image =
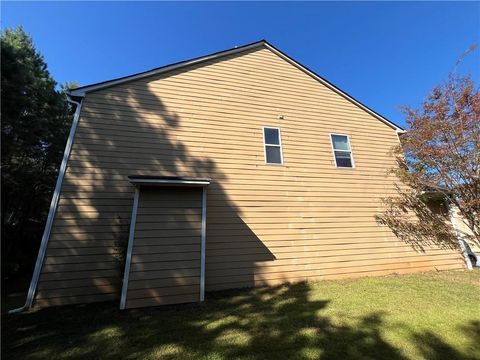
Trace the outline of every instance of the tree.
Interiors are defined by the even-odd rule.
[[[461,76],[452,71],[445,83],[434,88],[427,98],[418,109],[404,107],[408,128],[405,134],[400,135],[401,145],[394,149],[398,167],[392,170],[401,182],[397,186],[397,195],[385,199],[386,210],[376,218],[382,224],[387,225],[402,239],[421,248],[430,242],[446,247],[458,246],[456,234],[449,220],[448,208],[457,208],[471,233],[462,234],[480,245],[480,91],[469,76]],[[446,205],[442,212],[442,204]],[[431,206],[436,202],[438,206]]]
[[[1,131],[2,147],[1,151],[2,185],[2,268],[8,274],[20,270],[26,270],[33,265],[48,211],[51,198],[71,122],[71,114],[63,92],[56,90],[56,83],[50,75],[43,58],[34,47],[31,37],[19,26],[15,29],[5,29],[1,34],[1,114],[2,118]]]

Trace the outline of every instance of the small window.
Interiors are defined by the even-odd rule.
[[[331,134],[331,140],[335,159],[337,167],[346,168],[353,168],[354,164],[348,135]]]
[[[270,128],[264,127],[264,135],[265,157],[265,162],[268,164],[282,164],[283,162],[281,144],[281,138],[280,129],[276,128]]]

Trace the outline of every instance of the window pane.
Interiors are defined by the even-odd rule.
[[[350,147],[348,143],[348,138],[347,136],[339,135],[332,135],[332,140],[334,148],[334,150],[350,150]]]
[[[337,167],[352,167],[351,155],[350,152],[340,151],[335,151],[335,156]]]
[[[281,164],[281,151],[280,147],[276,146],[266,146],[266,162],[269,163],[277,164]]]
[[[265,144],[274,144],[278,145],[280,144],[279,137],[279,133],[278,129],[269,128],[265,128],[264,130],[265,136]]]

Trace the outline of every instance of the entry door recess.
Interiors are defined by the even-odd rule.
[[[204,187],[164,186],[137,186],[132,215],[132,222],[127,253],[120,309],[202,301],[204,289],[204,246],[205,208],[206,192]]]

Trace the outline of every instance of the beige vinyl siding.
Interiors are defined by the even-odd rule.
[[[202,189],[183,187],[141,187],[140,192],[130,269],[126,308],[178,303],[194,302],[199,300],[200,292],[200,257]],[[183,235],[187,232],[191,235],[187,238]],[[167,213],[174,209],[172,214]]]
[[[126,176],[136,175],[208,177],[213,180],[208,190],[206,269],[206,291],[212,290],[292,281],[399,273],[437,269],[463,268],[463,260],[457,252],[431,248],[420,254],[398,239],[388,229],[377,224],[373,216],[381,210],[380,198],[394,192],[393,177],[386,172],[394,163],[389,150],[399,142],[394,130],[267,49],[258,49],[185,69],[122,84],[87,94],[85,98],[40,279],[38,298],[51,303],[83,301],[65,291],[60,297],[58,289],[83,289],[96,295],[93,301],[119,295],[114,257],[114,243],[127,234],[134,192]],[[262,130],[264,126],[281,128],[284,165],[265,165]],[[349,134],[355,169],[336,169],[329,133]],[[185,230],[178,245],[189,245],[192,233]],[[150,215],[173,216],[176,207],[164,212]],[[69,286],[60,282],[65,278],[80,281]],[[148,272],[163,271],[150,263]],[[156,246],[152,242],[142,239],[143,246]],[[176,230],[165,229],[166,237]]]

